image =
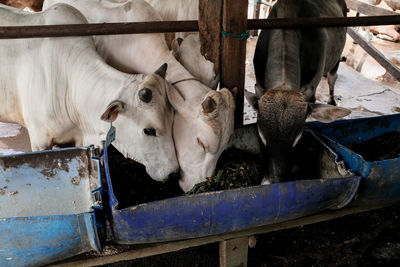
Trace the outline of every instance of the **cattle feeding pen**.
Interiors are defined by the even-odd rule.
[[[267,20],[247,20],[248,1],[240,0],[227,0],[223,1],[202,0],[199,7],[200,11],[199,21],[176,21],[129,23],[117,23],[41,26],[7,27],[0,27],[0,39],[9,38],[34,38],[97,35],[150,33],[163,32],[187,32],[200,31],[203,41],[202,46],[206,48],[206,56],[219,66],[221,77],[221,87],[233,88],[238,87],[236,118],[237,131],[236,136],[237,143],[254,135],[256,131],[253,126],[247,127],[241,127],[243,120],[243,95],[244,90],[246,43],[245,38],[240,38],[240,34],[249,30],[273,28],[361,26],[370,25],[387,25],[400,24],[400,15],[378,13],[370,17],[326,18],[302,18]],[[251,228],[222,228],[222,232],[214,232],[198,236],[191,236],[193,229],[188,230],[188,237],[178,233],[178,239],[155,239],[149,245],[144,242],[138,242],[122,252],[114,255],[105,255],[93,257],[79,257],[57,263],[62,266],[93,266],[175,251],[190,247],[216,242],[220,242],[220,260],[221,266],[246,266],[248,240],[251,235],[269,232],[327,220],[355,213],[383,207],[398,201],[400,196],[396,195],[400,186],[392,181],[383,181],[384,189],[394,185],[391,192],[393,198],[385,201],[383,196],[377,195],[374,202],[363,205],[363,194],[373,187],[376,183],[365,183],[361,186],[362,191],[357,192],[360,181],[359,177],[346,178],[337,182],[344,182],[348,191],[342,192],[338,190],[337,195],[333,196],[329,205],[320,208],[316,214],[308,213],[295,217],[287,217],[281,220],[270,221],[264,225],[249,224]],[[282,188],[292,192],[291,186],[296,187],[300,184],[289,184],[287,185],[271,185],[271,192],[279,195]],[[393,117],[397,124],[391,125],[390,129],[399,130],[398,118],[390,116],[382,119],[386,124],[379,125],[379,120],[374,123],[385,129]],[[239,191],[223,194],[222,206],[232,203]],[[350,9],[356,9],[362,7],[357,2],[347,0]],[[360,124],[360,129],[364,129],[363,125],[369,123],[359,119],[350,124],[355,125]],[[261,193],[264,188],[258,188],[253,191],[253,195],[267,197]],[[237,34],[238,38],[221,36],[221,32]],[[397,166],[395,172],[390,174],[391,179],[399,174]],[[353,198],[356,192],[360,193],[358,201],[354,202]],[[334,132],[329,138],[336,145]],[[398,160],[391,160],[390,165],[399,164]],[[377,170],[374,175],[379,174],[380,163],[376,165]],[[399,73],[398,67],[394,66],[393,73]],[[321,126],[317,124],[312,127],[318,130]],[[171,202],[167,202],[162,208],[167,208]],[[305,189],[312,184],[302,184]],[[148,205],[143,210],[155,208]],[[164,235],[172,235],[177,233],[168,232]],[[210,199],[217,196],[209,194]],[[248,147],[248,143],[241,146]],[[215,204],[219,200],[213,199]],[[338,128],[344,127],[338,124]],[[358,128],[354,126],[356,133]]]

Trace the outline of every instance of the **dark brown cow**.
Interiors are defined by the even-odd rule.
[[[281,182],[291,171],[290,157],[291,151],[301,136],[304,129],[306,117],[310,116],[324,122],[331,121],[351,113],[346,109],[324,104],[315,104],[315,91],[323,75],[327,74],[331,94],[330,103],[334,105],[333,92],[333,87],[337,76],[336,73],[346,37],[346,31],[344,27],[338,28],[277,29],[262,30],[258,40],[253,61],[257,81],[256,94],[246,92],[246,97],[251,105],[257,110],[259,134],[266,147],[267,155],[267,182]],[[347,8],[344,0],[279,0],[272,9],[268,18],[311,17],[345,17]]]

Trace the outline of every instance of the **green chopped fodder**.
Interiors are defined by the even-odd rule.
[[[260,185],[262,180],[261,159],[255,155],[233,148],[232,148],[223,152],[223,153],[218,161],[217,166],[216,175],[212,177],[208,177],[206,181],[197,184],[186,194],[193,194],[206,192],[223,190],[251,186]]]

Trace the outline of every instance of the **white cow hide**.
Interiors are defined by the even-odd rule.
[[[179,163],[181,170],[180,186],[185,191],[190,190],[195,184],[203,181],[214,174],[217,161],[220,155],[227,146],[234,127],[234,97],[228,89],[222,89],[218,91],[211,90],[196,79],[178,62],[170,52],[165,42],[162,34],[136,34],[131,35],[95,36],[96,45],[98,50],[108,63],[120,70],[137,73],[150,73],[164,62],[168,63],[167,79],[178,89],[168,96],[176,111],[174,119],[173,134]],[[44,2],[44,8],[48,8],[51,4],[61,1],[72,5],[80,10],[91,23],[116,22],[125,22],[158,21],[162,19],[149,4],[142,0],[116,2],[108,0],[82,1],[65,0],[52,0]]]
[[[113,144],[124,155],[145,165],[148,173],[153,179],[161,181],[178,168],[177,160],[172,136],[173,111],[168,105],[166,91],[172,90],[168,83],[158,75],[130,75],[119,71],[106,64],[96,51],[92,37],[69,37],[61,38],[9,39],[0,41],[1,60],[0,71],[0,120],[6,122],[14,122],[26,127],[29,133],[32,150],[48,149],[55,145],[73,143],[78,146],[94,144],[100,147],[109,129],[111,120],[116,128],[116,139]],[[0,26],[28,25],[77,24],[88,23],[82,14],[74,8],[61,3],[39,13],[29,13],[1,5],[0,10]]]

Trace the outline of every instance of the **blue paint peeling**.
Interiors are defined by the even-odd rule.
[[[123,209],[118,209],[118,200],[112,189],[112,181],[109,173],[107,148],[104,152],[104,163],[106,179],[108,184],[109,203],[103,203],[99,157],[93,155],[93,148],[73,148],[13,155],[0,158],[0,230],[2,237],[0,244],[0,266],[36,266],[43,265],[89,251],[101,251],[98,232],[103,227],[102,222],[104,218],[103,205],[108,205],[111,211],[112,225],[116,243],[125,244],[132,244],[179,240],[233,232],[286,221],[306,216],[328,209],[339,209],[349,204],[355,206],[388,204],[400,201],[400,158],[374,162],[368,162],[348,147],[363,142],[382,133],[400,129],[400,114],[373,118],[338,121],[330,124],[308,123],[308,127],[320,136],[329,152],[333,154],[334,164],[339,165],[342,160],[357,176],[350,175],[338,178],[303,180],[177,197],[138,205]]]
[[[96,212],[101,211],[101,195],[95,193],[101,191],[100,168],[99,159],[94,157],[94,148],[88,148],[73,148],[20,154],[0,157],[0,188],[4,190],[0,196],[0,231],[1,235],[0,250],[0,266],[39,266],[89,251],[100,251],[100,241],[97,235],[101,223],[96,220]],[[96,200],[91,197],[96,194]]]

